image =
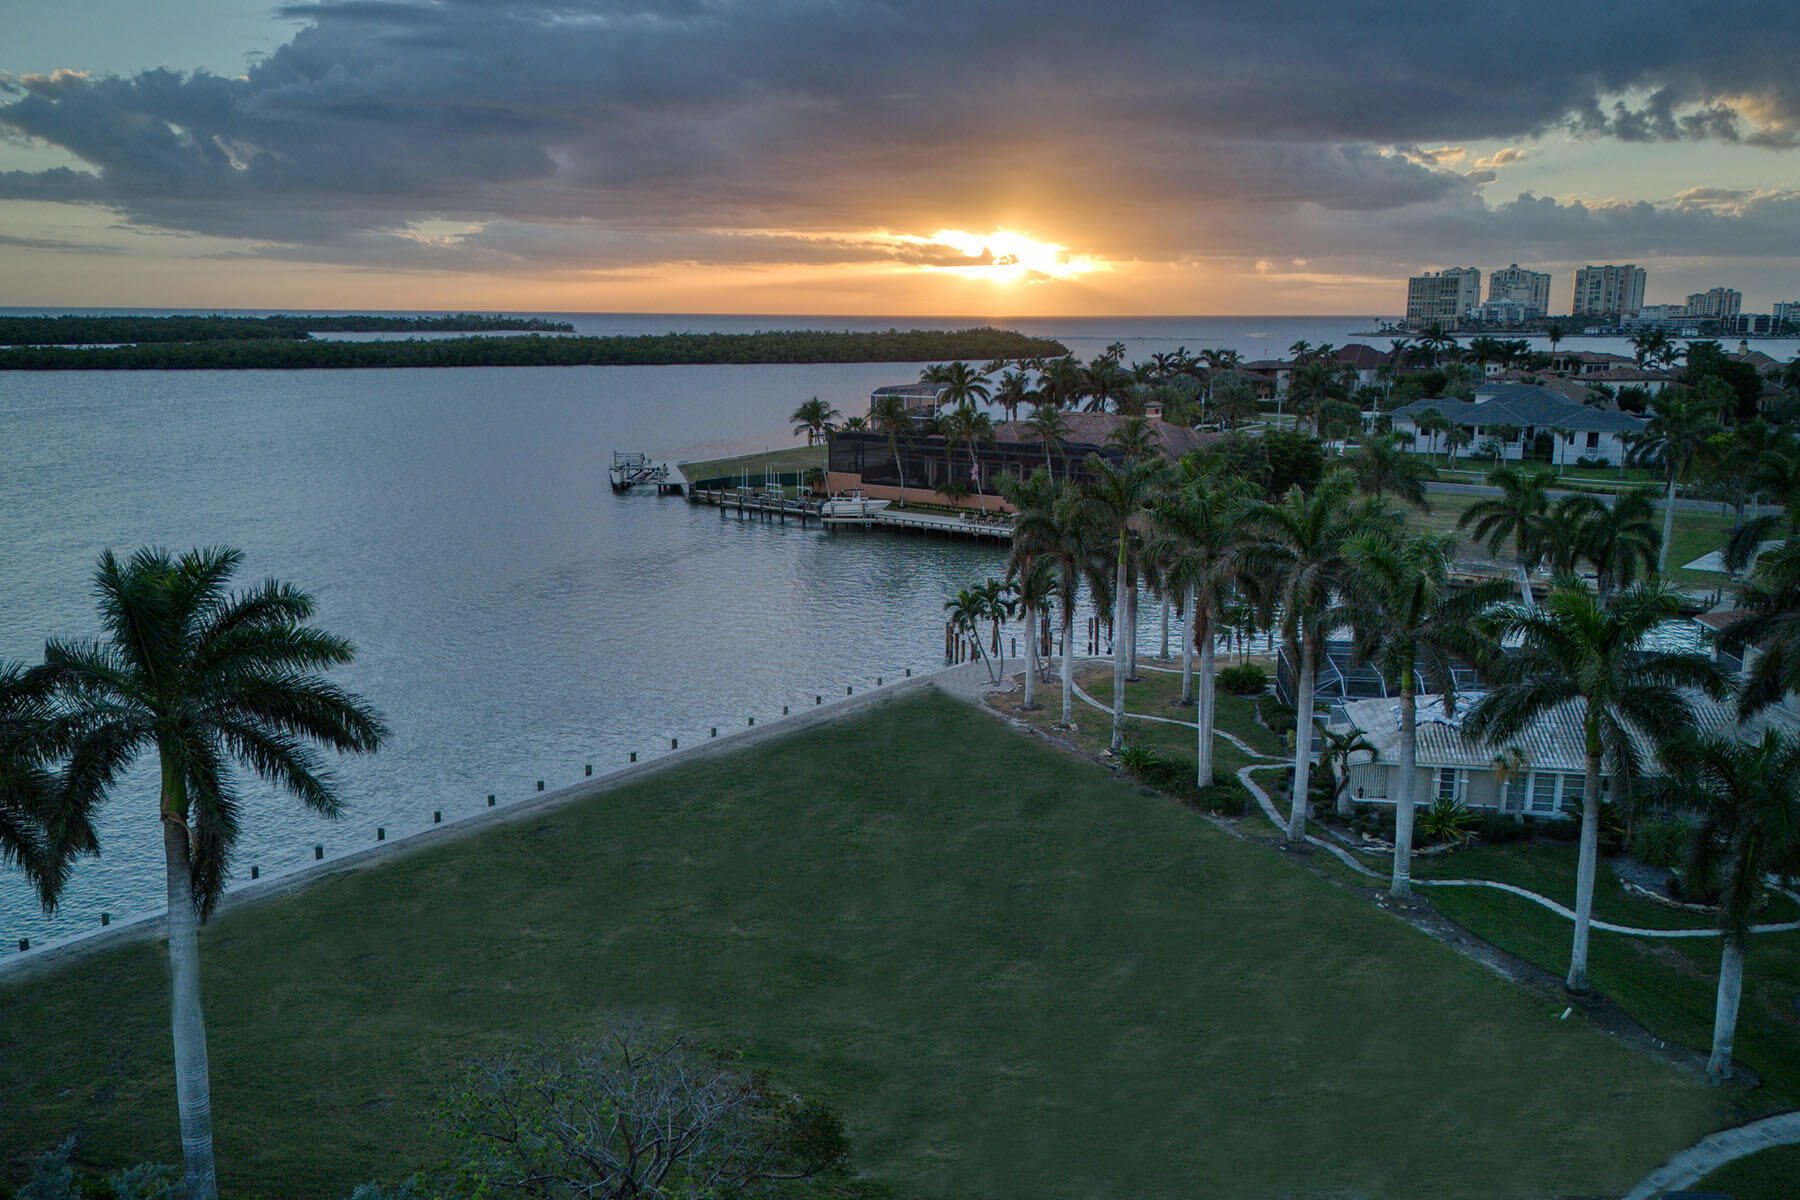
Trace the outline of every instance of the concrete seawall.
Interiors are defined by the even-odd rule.
[[[856,694],[825,699],[821,704],[756,722],[583,780],[579,784],[497,801],[494,806],[358,849],[230,886],[219,902],[218,913],[297,893],[335,875],[382,866],[397,859],[491,829],[533,820],[555,810],[672,769],[740,751],[779,738],[865,712],[882,704],[932,688],[968,673],[968,666],[952,666],[934,672],[895,679]],[[127,944],[161,938],[165,934],[166,914],[157,911],[50,942],[0,960],[0,985],[21,980]],[[945,689],[962,695],[968,689],[953,687]]]

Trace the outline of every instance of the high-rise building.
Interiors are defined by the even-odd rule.
[[[1633,313],[1643,306],[1646,273],[1644,269],[1631,264],[1624,265],[1586,266],[1578,270],[1575,277],[1571,313],[1576,316],[1617,317]]]
[[[1737,316],[1741,312],[1742,294],[1738,290],[1724,287],[1714,287],[1705,292],[1690,294],[1687,299],[1687,306],[1691,315],[1698,317],[1724,318]]]
[[[1406,321],[1409,326],[1417,327],[1434,323],[1453,324],[1461,320],[1465,312],[1479,303],[1481,271],[1475,268],[1449,268],[1439,272],[1429,272],[1409,278]]]
[[[1772,307],[1772,320],[1778,324],[1785,321],[1800,327],[1800,299],[1786,302],[1775,302]]]
[[[1536,309],[1539,316],[1547,313],[1549,306],[1551,275],[1547,273],[1521,268],[1515,263],[1505,269],[1493,271],[1489,277],[1488,301],[1513,303]]]

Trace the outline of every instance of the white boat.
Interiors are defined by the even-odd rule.
[[[852,489],[835,495],[821,503],[820,513],[822,517],[846,517],[869,516],[890,506],[891,501],[884,499],[873,499],[866,497],[860,489]]]

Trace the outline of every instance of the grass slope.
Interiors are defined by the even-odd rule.
[[[1694,1081],[1641,1058],[1276,855],[944,698],[929,697],[663,776],[531,822],[325,882],[302,896],[230,914],[203,935],[220,1155],[227,1195],[342,1196],[357,1179],[396,1177],[435,1158],[429,1110],[460,1062],[509,1042],[582,1031],[610,1011],[653,1013],[842,1108],[863,1169],[908,1190],[941,1196],[1521,1196],[1616,1191],[1715,1124],[1714,1101]],[[0,1148],[15,1175],[22,1156],[84,1127],[83,1158],[107,1164],[177,1156],[160,949],[146,944],[0,990]]]

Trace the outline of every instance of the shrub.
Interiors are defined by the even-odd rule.
[[[1416,825],[1418,833],[1429,842],[1437,842],[1452,846],[1460,845],[1470,837],[1470,830],[1475,822],[1475,817],[1464,805],[1453,800],[1441,799],[1419,812]]]
[[[1579,840],[1580,830],[1580,819],[1573,817],[1533,820],[1536,830],[1553,840],[1561,842],[1573,842]]]
[[[1247,663],[1229,667],[1218,672],[1216,681],[1220,688],[1230,694],[1242,696],[1259,695],[1266,690],[1268,679],[1267,671],[1260,664]]]
[[[1642,823],[1635,834],[1631,849],[1634,856],[1646,865],[1663,868],[1672,868],[1683,860],[1691,840],[1692,832],[1689,826],[1679,819],[1670,815]]]
[[[1495,813],[1483,813],[1475,820],[1474,833],[1483,841],[1495,844],[1504,844],[1530,839],[1531,828],[1513,817]]]
[[[1206,788],[1190,787],[1182,799],[1185,805],[1196,810],[1224,817],[1235,817],[1243,815],[1247,811],[1249,800],[1247,791],[1235,780],[1227,782],[1217,782]]]
[[[1577,458],[1576,463],[1578,467],[1592,469],[1604,469],[1613,465],[1605,457],[1592,457],[1582,456]]]
[[[1297,715],[1296,710],[1284,704],[1272,693],[1265,693],[1257,699],[1257,714],[1262,723],[1272,732],[1282,736],[1294,732],[1297,726]]]
[[[1121,749],[1119,757],[1121,768],[1128,774],[1141,780],[1145,779],[1146,774],[1154,770],[1160,760],[1153,750],[1135,745],[1127,745]]]

